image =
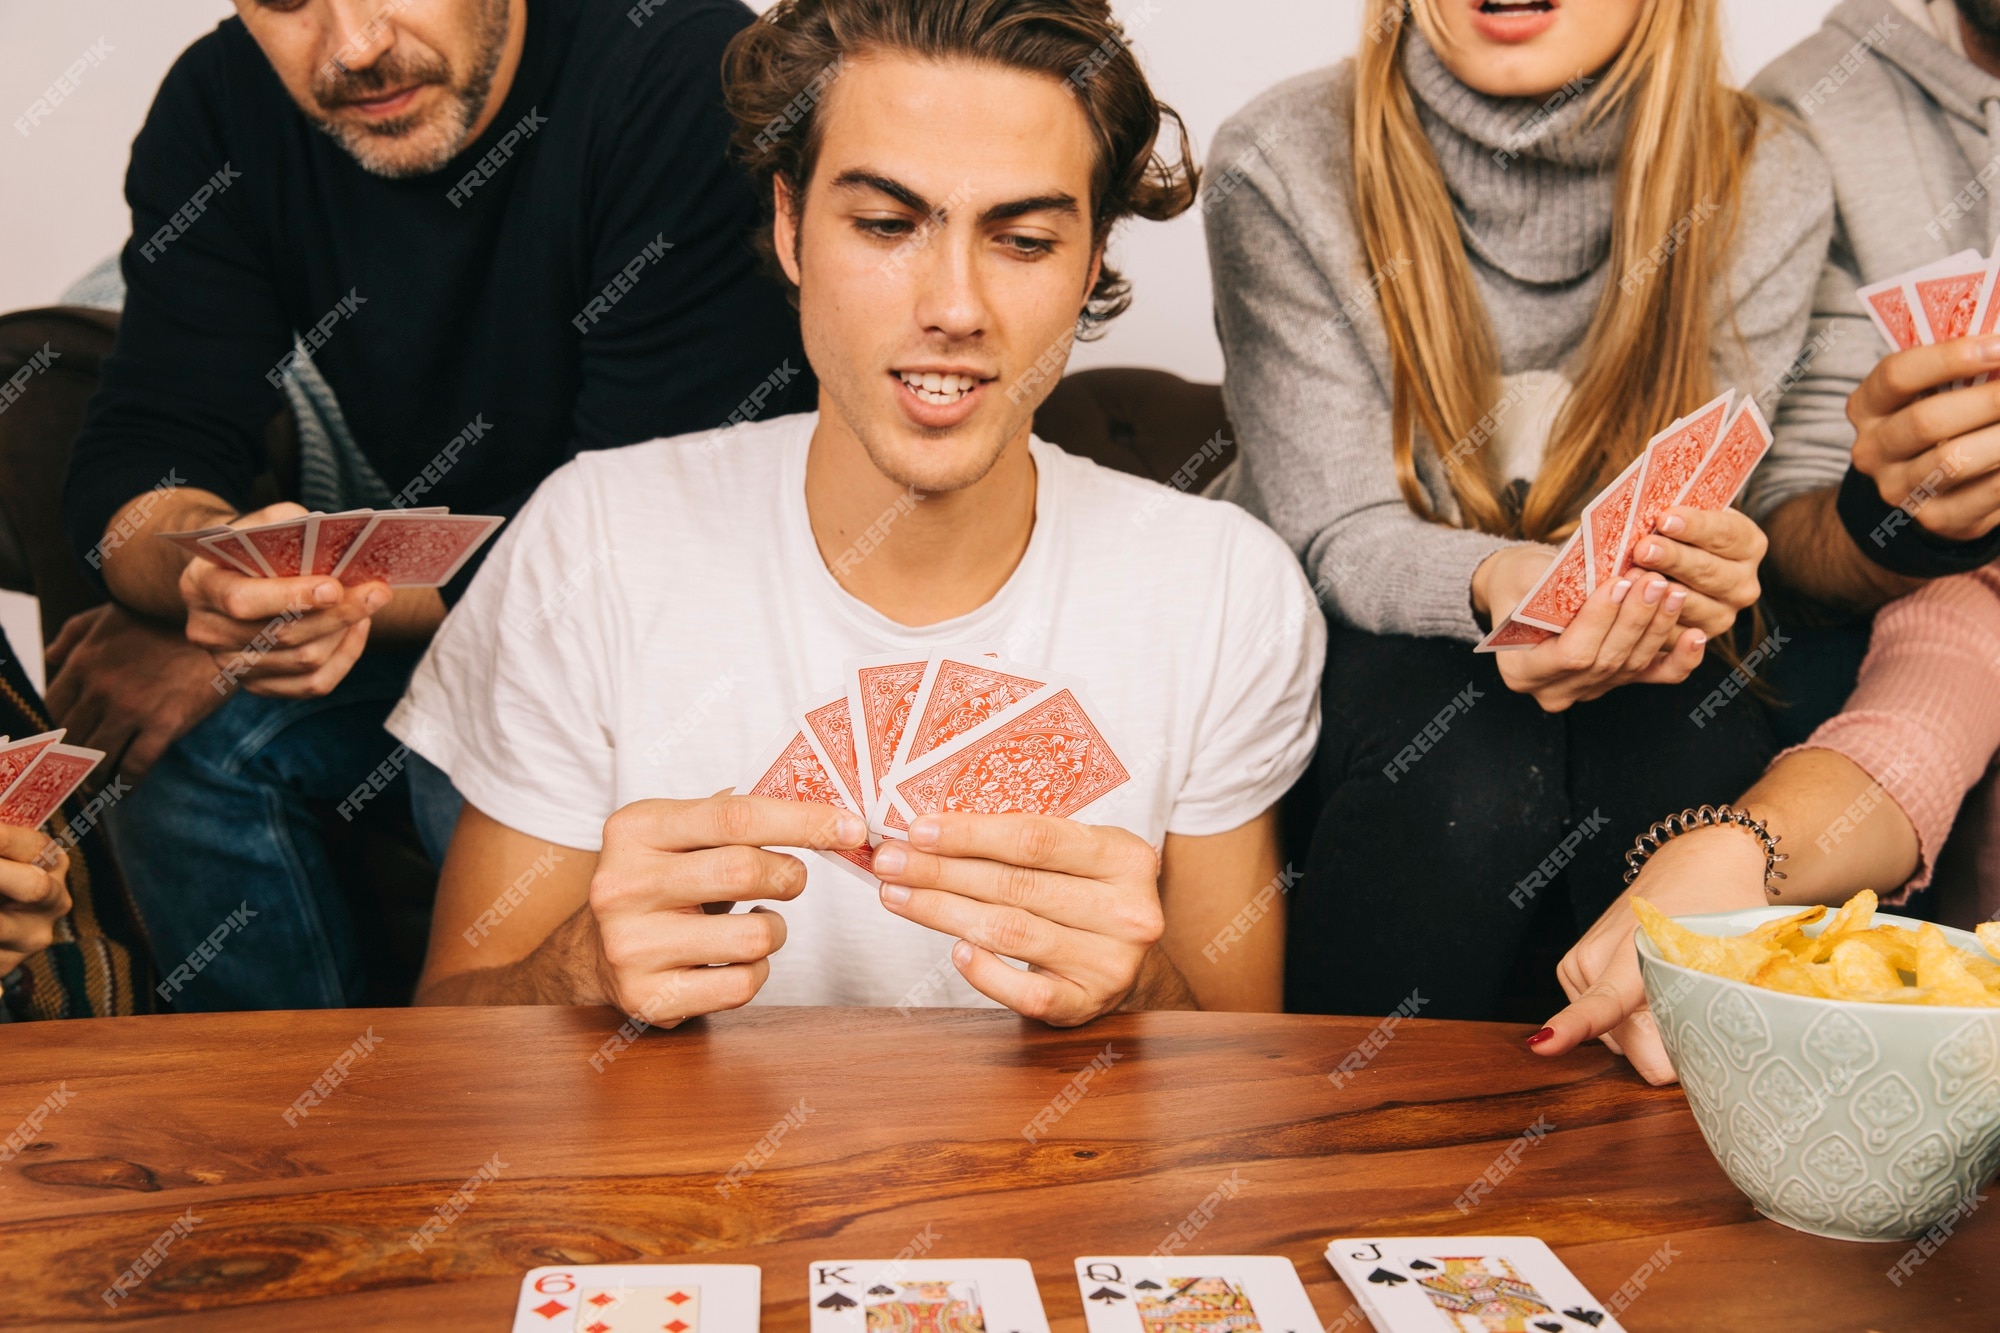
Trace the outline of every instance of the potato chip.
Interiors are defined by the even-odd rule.
[[[1841,940],[1831,950],[1830,968],[1834,984],[1840,990],[1850,994],[1893,990],[1903,985],[1899,974],[1881,953],[1862,940],[1850,938]]]
[[[1926,924],[1918,931],[1918,955],[1917,981],[1919,986],[1931,992],[1934,1003],[1951,1005],[2000,1006],[2000,998],[1989,993],[1964,965],[1966,955],[1951,945],[1934,925]]]
[[[1893,924],[1872,924],[1879,901],[1871,890],[1855,894],[1829,919],[1823,905],[1767,921],[1740,936],[1706,936],[1674,921],[1645,899],[1631,898],[1630,907],[1667,961],[1780,992],[1813,997],[1885,1003],[2000,1007],[2000,922],[1983,923],[1976,931],[1982,945],[1994,957],[1982,957],[1957,948],[1932,924],[1913,930]],[[1803,927],[1826,920],[1818,936],[1806,936]]]

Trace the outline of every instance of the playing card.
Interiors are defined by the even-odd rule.
[[[1584,545],[1586,576],[1586,596],[1612,575],[1618,552],[1638,490],[1646,458],[1643,452],[1583,509],[1580,524]]]
[[[254,547],[243,541],[238,530],[230,527],[212,531],[196,539],[196,544],[206,556],[225,566],[250,577],[270,577],[271,573],[263,564]]]
[[[1643,537],[1651,533],[1660,519],[1679,499],[1720,434],[1735,394],[1730,388],[1673,427],[1648,442],[1638,476],[1637,489],[1620,543],[1612,561],[1609,577],[1621,577],[1633,567],[1631,553]]]
[[[301,567],[311,575],[331,575],[355,540],[369,525],[376,512],[370,509],[315,516],[309,527],[307,564]]]
[[[304,550],[309,517],[303,516],[237,531],[239,539],[253,549],[274,577],[296,577],[304,566]]]
[[[1677,504],[1703,510],[1721,510],[1731,504],[1772,444],[1772,431],[1753,399],[1746,398],[1738,408]]]
[[[891,771],[903,767],[978,726],[1051,683],[1052,675],[975,652],[941,652],[932,656],[911,707],[908,724],[902,732]]]
[[[504,520],[491,516],[378,512],[329,573],[348,586],[377,580],[393,586],[436,587],[447,582]]]
[[[0,798],[0,823],[36,829],[52,815],[104,757],[104,751],[53,743],[47,746]]]
[[[863,812],[854,722],[847,693],[842,690],[815,697],[802,709],[798,720],[844,797],[846,806],[858,813]]]
[[[823,1260],[808,1265],[808,1292],[811,1333],[1049,1333],[1030,1264],[1022,1259]]]
[[[872,830],[882,833],[877,816],[883,780],[888,776],[905,725],[928,664],[927,657],[904,652],[848,661],[844,664],[864,806]]]
[[[0,799],[4,799],[5,795],[28,770],[47,748],[60,741],[65,734],[65,729],[60,728],[17,741],[0,741]]]
[[[1934,273],[1962,269],[1978,265],[1981,259],[1977,251],[1968,249],[1941,260],[1858,288],[1856,294],[1866,312],[1892,350],[1903,350],[1918,345],[1921,340],[1918,310],[1912,305],[1910,289],[1905,284]]]
[[[1167,1257],[1154,1255],[1137,1257],[1085,1257],[1074,1261],[1089,1333],[1316,1333],[1320,1324],[1291,1261],[1281,1256],[1203,1256]]]
[[[1971,331],[1988,270],[1987,262],[1976,258],[1971,261],[1952,267],[1930,269],[1917,276],[1905,280],[1905,300],[1911,310],[1914,327],[1920,341],[1931,345],[1965,336]]]
[[[1511,618],[1526,625],[1559,632],[1569,624],[1588,596],[1587,573],[1581,529],[1569,537],[1550,564],[1511,614]]]
[[[234,531],[226,526],[212,526],[199,529],[159,534],[160,538],[174,543],[189,555],[215,560],[218,556],[202,543],[204,538],[217,537]]]
[[[637,1265],[538,1266],[523,1277],[512,1333],[751,1333],[759,1329],[762,1275],[758,1266],[745,1264]]]
[[[1541,1240],[1532,1237],[1530,1236],[1341,1238],[1329,1244],[1325,1255],[1380,1333],[1621,1333],[1619,1322],[1594,1298]]]
[[[1069,818],[1131,778],[1075,684],[1058,682],[1039,690],[1006,711],[915,761],[909,768],[891,774],[885,790],[906,819],[937,811],[1026,812]]]
[[[1489,632],[1476,646],[1475,652],[1492,652],[1521,650],[1534,647],[1556,636],[1554,632],[1540,627],[1526,624],[1509,618]]]
[[[765,796],[783,800],[824,804],[860,814],[840,789],[824,758],[802,727],[794,726],[753,770],[755,776],[735,790],[740,794]],[[877,882],[872,874],[872,851],[866,846],[856,849],[812,848],[834,865],[865,880],[871,887]],[[827,817],[830,822],[835,816],[830,812]]]

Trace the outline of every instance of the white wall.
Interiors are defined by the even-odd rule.
[[[157,84],[179,51],[231,11],[229,0],[0,0],[0,296],[0,311],[52,302],[72,280],[122,244],[130,222],[120,194],[127,153]],[[1360,0],[1115,0],[1160,95],[1184,115],[1201,152],[1223,119],[1262,89],[1290,75],[1343,58],[1358,42]],[[1136,302],[1102,340],[1078,349],[1076,365],[1148,364],[1207,381],[1220,378],[1221,362],[1213,331],[1200,220],[1192,214],[1166,224],[1132,223],[1114,241],[1115,259],[1135,282]],[[1745,77],[1818,25],[1833,0],[1726,0],[1732,69]],[[75,62],[83,60],[101,38],[109,49],[81,72],[74,89],[24,136],[13,123]]]

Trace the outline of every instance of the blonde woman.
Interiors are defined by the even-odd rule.
[[[1717,0],[1369,1],[1357,57],[1268,91],[1226,125],[1215,143],[1207,223],[1229,406],[1243,452],[1229,494],[1273,524],[1305,562],[1331,624],[1310,848],[1291,902],[1287,1006],[1311,1011],[1540,1020],[1556,989],[1552,964],[1620,890],[1622,850],[1665,809],[1730,798],[1756,777],[1777,747],[1755,699],[1702,707],[1731,667],[1719,645],[1756,601],[1764,536],[1744,514],[1675,511],[1637,549],[1640,570],[1598,589],[1566,633],[1532,650],[1475,657],[1471,645],[1527,592],[1590,497],[1668,422],[1730,386],[1772,400],[1800,344],[1832,224],[1828,174],[1804,136],[1723,80]]]

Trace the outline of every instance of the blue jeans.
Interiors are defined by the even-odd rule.
[[[424,762],[389,735],[381,725],[407,686],[415,655],[369,652],[329,695],[313,700],[272,699],[239,692],[168,750],[144,781],[108,813],[107,828],[148,930],[167,999],[183,1011],[339,1007],[357,1002],[365,982],[353,910],[337,882],[310,801],[347,801],[375,777],[391,779],[361,803],[406,799],[414,784],[425,794],[415,808],[428,850],[438,857],[457,813],[456,795],[443,775],[429,765],[422,784],[408,782],[408,769]]]

